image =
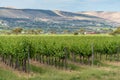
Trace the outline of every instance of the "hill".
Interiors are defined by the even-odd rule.
[[[111,12],[99,11],[85,11],[81,12],[78,13],[82,14],[85,14],[99,17],[109,20],[110,20],[114,22],[120,23],[120,12],[113,12],[115,11]]]
[[[81,13],[70,12],[55,10],[54,11],[50,10],[31,9],[20,9],[8,8],[0,7],[0,26],[1,24],[0,28],[2,29],[6,28],[10,29],[16,27],[20,27],[28,29],[31,28],[40,28],[46,31],[55,31],[53,30],[58,31],[68,30],[73,31],[84,27],[85,28],[89,28],[98,27],[96,28],[103,27],[107,27],[109,28],[114,27],[118,25],[118,22],[113,21],[110,19],[105,18],[100,16],[87,14],[88,13],[80,12]]]

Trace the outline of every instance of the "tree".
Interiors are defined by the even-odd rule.
[[[28,34],[37,34],[35,30],[34,29],[30,29],[29,31],[28,29]]]
[[[43,32],[43,30],[42,29],[38,29],[37,31],[36,29],[37,34],[39,34]]]
[[[16,34],[20,34],[21,33],[23,29],[21,28],[16,28],[12,30],[12,33]]]
[[[84,34],[85,30],[86,29],[82,28],[78,31],[82,34]]]
[[[109,34],[112,34],[110,35],[120,34],[120,28],[119,26],[116,30]]]
[[[56,31],[51,30],[53,31],[49,32],[52,34],[56,34]]]
[[[118,27],[114,32],[114,33],[119,34],[120,34],[120,27]]]
[[[74,35],[78,35],[79,33],[78,32],[74,32]]]

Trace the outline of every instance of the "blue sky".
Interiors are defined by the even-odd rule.
[[[20,8],[24,8],[39,9],[43,9],[56,10],[71,11],[76,11],[74,12],[79,11],[120,11],[120,0],[0,0],[0,6],[3,7],[11,7]]]

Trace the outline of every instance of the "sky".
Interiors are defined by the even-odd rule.
[[[0,0],[0,7],[10,7],[22,9],[24,8],[35,9],[40,9],[51,10],[55,10],[70,11],[75,11],[73,12],[82,11],[120,11],[120,0]]]

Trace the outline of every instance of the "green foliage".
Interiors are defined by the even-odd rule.
[[[12,30],[12,33],[16,34],[20,34],[21,33],[23,29],[21,28],[16,28]]]
[[[26,63],[23,65],[23,61],[28,59],[28,54],[31,59],[37,58],[35,59],[40,59],[41,55],[42,56],[44,60],[42,61],[46,61],[47,64],[48,62],[48,58],[56,58],[58,63],[56,64],[61,64],[58,60],[58,59],[65,60],[66,58],[71,59],[71,53],[78,57],[81,56],[85,58],[84,63],[87,59],[91,60],[90,59],[92,56],[92,47],[94,47],[94,53],[101,54],[110,55],[117,54],[120,47],[119,48],[120,42],[120,37],[114,37],[92,36],[57,36],[0,36],[0,55],[4,58],[9,59],[11,55],[12,56],[13,62],[14,64],[17,60],[18,61],[20,66],[24,66],[28,63],[24,62]],[[44,59],[45,57],[47,58],[45,59]]]
[[[120,27],[119,27],[113,32],[119,34],[120,34]]]
[[[64,48],[67,47],[67,49],[68,53],[73,52],[77,55],[78,54],[85,56],[90,56],[91,54],[91,44],[94,43],[93,46],[94,46],[94,50],[96,53],[109,54],[117,53],[117,44],[118,46],[120,42],[119,37],[91,37],[87,36],[87,37],[67,36],[59,36],[61,37],[53,36],[27,36],[29,37],[21,36],[1,36],[0,41],[0,50],[1,54],[6,55],[13,55],[18,57],[23,58],[27,57],[27,54],[29,51],[31,59],[34,55],[38,54],[47,55],[45,56],[50,56],[63,57],[65,54]]]
[[[120,34],[120,28],[119,26],[116,30],[109,34],[113,35]]]
[[[74,35],[78,35],[79,33],[78,32],[74,32]]]

